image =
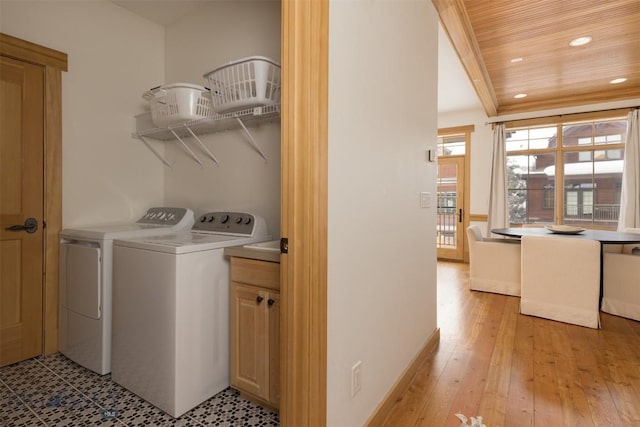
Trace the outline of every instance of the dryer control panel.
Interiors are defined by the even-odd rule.
[[[136,222],[139,224],[168,225],[175,225],[184,220],[189,220],[189,218],[193,218],[193,213],[190,209],[170,207],[152,207]]]
[[[210,212],[201,215],[193,224],[192,231],[215,233],[220,233],[243,236],[253,236],[256,231],[263,226],[264,222],[261,218],[249,213],[233,212]]]

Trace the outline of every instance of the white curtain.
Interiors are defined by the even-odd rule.
[[[623,169],[620,213],[618,223],[618,231],[622,231],[626,228],[640,228],[640,222],[640,125],[639,121],[640,109],[636,109],[628,114],[628,119]]]
[[[498,228],[504,228],[509,226],[509,214],[507,200],[507,185],[506,162],[505,133],[505,129],[504,124],[500,123],[495,125],[493,135],[493,151],[491,177],[490,198],[489,203],[487,236],[491,236],[491,229]]]

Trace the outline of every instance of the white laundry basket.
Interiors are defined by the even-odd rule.
[[[280,64],[268,58],[259,56],[253,56],[234,61],[219,67],[204,75],[210,85],[213,110],[217,113],[223,113],[272,104],[280,102],[281,82]]]
[[[212,109],[211,100],[208,88],[198,85],[186,83],[176,83],[153,88],[143,94],[143,98],[149,101],[151,110],[152,121],[156,127],[164,127],[193,120],[207,118],[212,116]]]

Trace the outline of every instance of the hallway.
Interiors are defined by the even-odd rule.
[[[386,426],[459,426],[460,422],[454,415],[460,412],[468,417],[481,415],[487,427],[510,426],[640,426],[640,322],[601,313],[602,329],[596,330],[519,314],[519,298],[467,290],[468,264],[438,262],[438,323],[441,330],[439,346],[419,370],[385,422]]]

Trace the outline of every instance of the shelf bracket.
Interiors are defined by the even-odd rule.
[[[213,161],[218,165],[220,165],[220,163],[217,159],[204,144],[196,135],[191,129],[188,125],[184,124],[185,127],[191,135],[198,143],[212,161]]]
[[[259,147],[257,143],[249,131],[240,118],[236,116],[235,118],[242,128],[249,139],[250,141],[251,146],[258,152],[263,159],[264,159],[266,163],[268,160],[266,156],[262,150]]]
[[[188,146],[172,128],[168,128],[169,130],[174,136],[182,145],[187,152],[196,162],[202,166],[203,165],[201,161],[197,156]]]
[[[171,169],[173,169],[172,168],[171,164],[160,155],[151,145],[146,139],[144,136],[140,135],[134,135],[143,142],[164,164]]]

